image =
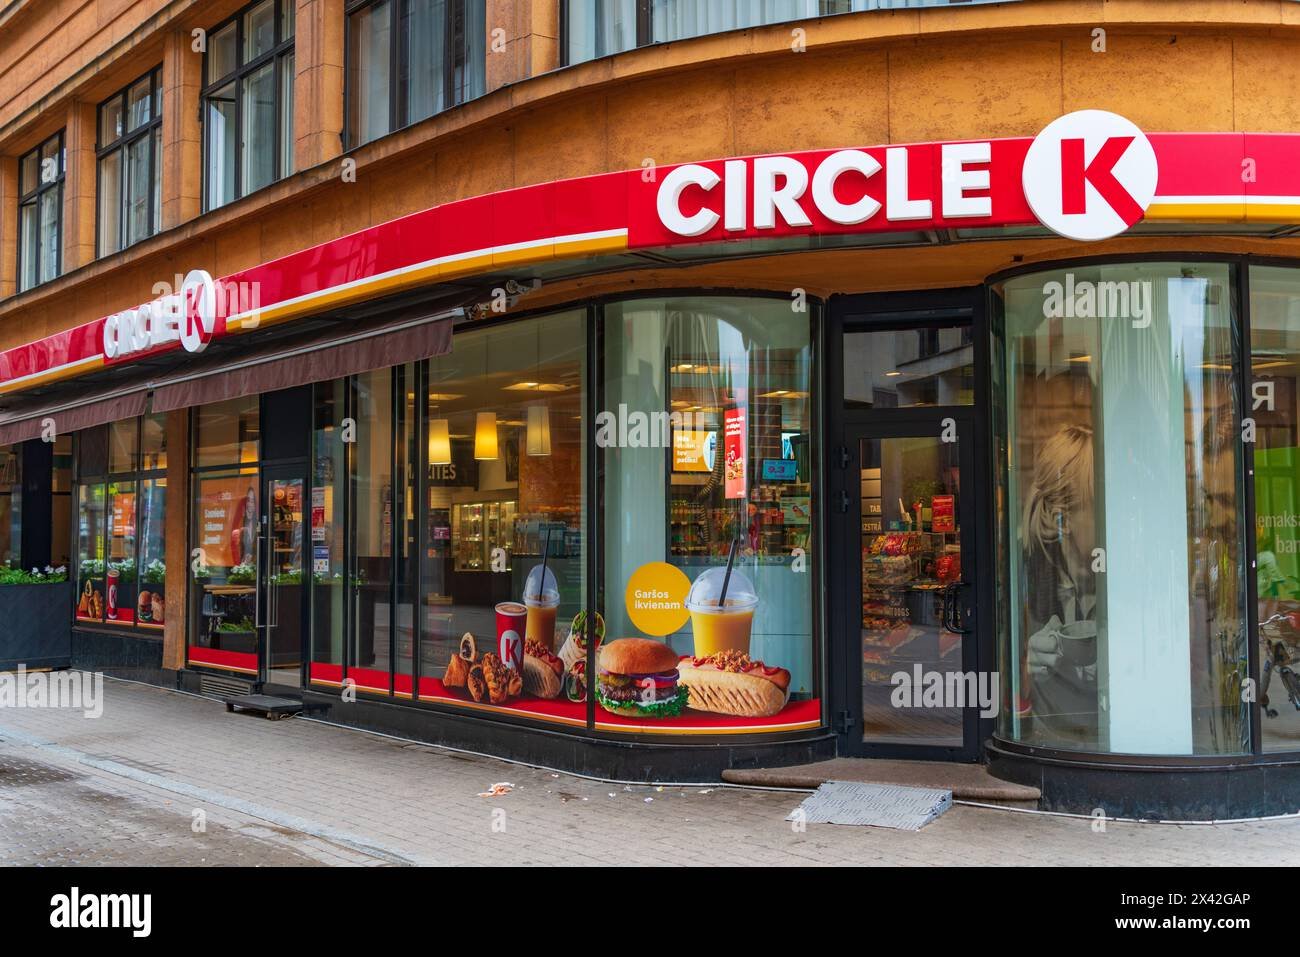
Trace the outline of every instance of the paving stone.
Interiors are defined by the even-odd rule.
[[[74,711],[0,709],[0,864],[388,865],[425,864],[596,863],[802,865],[1092,864],[1287,865],[1300,858],[1300,820],[1188,827],[1110,823],[1102,834],[1087,820],[961,806],[919,832],[813,824],[800,833],[783,820],[804,794],[725,787],[654,788],[607,784],[366,734],[300,718],[275,722],[226,712],[219,701],[107,679],[103,717],[91,720]],[[476,795],[498,780],[514,782],[515,791],[490,800]],[[205,833],[191,831],[192,812],[200,807],[208,814]]]

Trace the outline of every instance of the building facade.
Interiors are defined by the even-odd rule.
[[[1300,796],[1300,535],[1296,451],[1300,446],[1300,5],[1292,0],[1010,0],[1000,3],[881,0],[10,0],[0,18],[0,373],[0,557],[16,567],[67,565],[72,664],[215,694],[260,688],[298,697],[333,720],[619,778],[699,780],[733,768],[845,755],[988,762],[994,774],[1039,785],[1049,808],[1200,818],[1294,811]]]

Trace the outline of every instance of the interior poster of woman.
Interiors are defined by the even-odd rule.
[[[1021,688],[1029,691],[1028,701],[1023,694],[1016,710],[1055,738],[1070,737],[1085,742],[1096,741],[1098,706],[1096,655],[1096,578],[1091,569],[1095,532],[1093,430],[1085,424],[1060,426],[1037,450],[1032,483],[1024,502],[1019,538],[1024,560],[1025,632],[1030,635],[1022,665]]]
[[[236,565],[255,560],[255,549],[258,515],[257,498],[255,488],[250,484],[242,501],[237,504],[232,517],[231,540],[232,563]]]

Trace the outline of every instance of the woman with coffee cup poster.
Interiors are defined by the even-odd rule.
[[[1028,647],[1022,668],[1021,687],[1031,693],[1015,702],[1020,719],[1039,722],[1054,735],[1095,742],[1097,733],[1098,697],[1096,658],[1096,578],[1092,570],[1095,529],[1093,430],[1085,424],[1063,425],[1044,443],[1036,459],[1032,483],[1024,504],[1020,543],[1024,558]]]

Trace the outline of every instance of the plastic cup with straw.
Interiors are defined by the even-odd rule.
[[[547,527],[544,538],[542,562],[530,572],[525,583],[523,601],[527,610],[525,641],[535,641],[543,645],[547,650],[554,651],[555,637],[555,624],[560,597],[554,573],[547,569],[551,528]]]

